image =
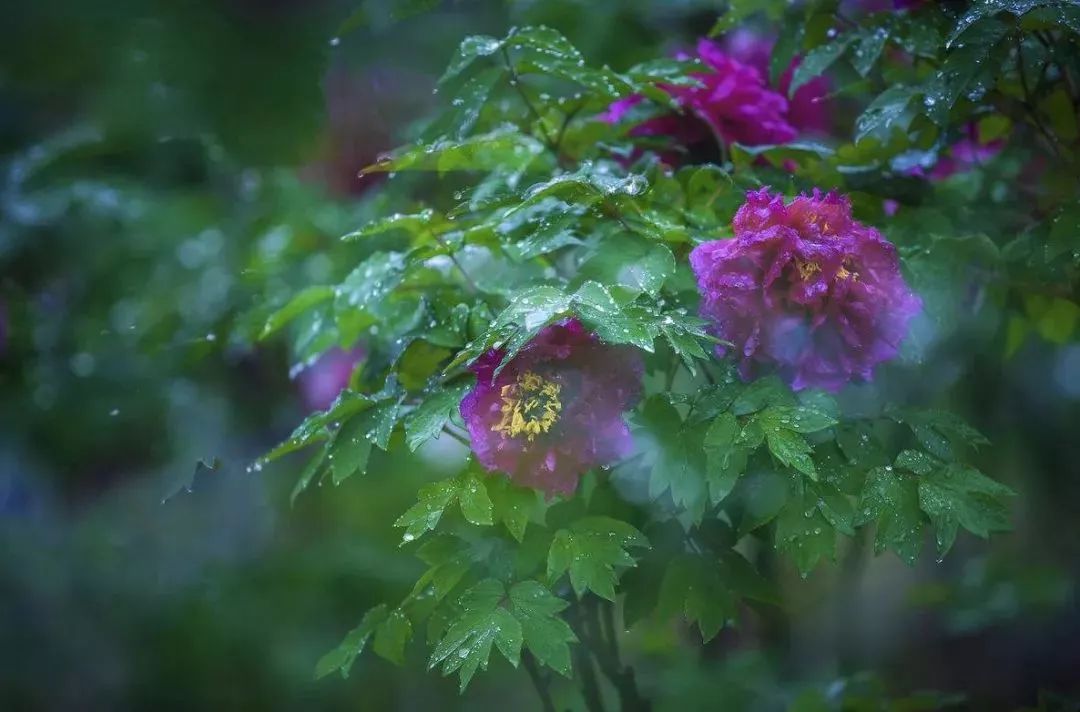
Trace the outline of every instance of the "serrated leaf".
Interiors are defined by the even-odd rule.
[[[316,679],[324,677],[332,672],[339,671],[343,677],[347,678],[352,665],[355,659],[363,650],[378,624],[385,620],[387,614],[386,605],[380,604],[366,612],[359,625],[348,633],[338,647],[324,655],[317,663],[315,669],[315,675]]]
[[[653,344],[659,333],[659,328],[652,316],[643,310],[620,306],[606,287],[596,282],[587,281],[574,293],[572,302],[574,310],[585,324],[595,331],[602,341],[613,344],[630,344],[649,352],[653,351]]]
[[[492,513],[493,506],[484,484],[474,473],[466,473],[459,479],[458,500],[461,511],[466,520],[477,525],[485,525],[489,526],[493,524]]]
[[[994,82],[994,48],[1009,32],[1008,25],[996,19],[989,18],[979,20],[964,31],[947,55],[940,68],[925,87],[923,104],[927,116],[938,125],[944,126],[952,108],[961,97],[984,90]]]
[[[422,444],[433,438],[438,438],[443,428],[460,405],[461,400],[475,385],[474,379],[467,378],[463,381],[426,397],[422,403],[405,417],[404,422],[407,444],[410,450],[414,451]]]
[[[385,659],[400,665],[404,663],[404,648],[413,635],[411,622],[402,610],[396,609],[375,629],[373,648],[376,653]]]
[[[416,234],[429,229],[435,219],[435,212],[430,209],[425,209],[417,213],[406,214],[396,213],[377,220],[356,231],[344,235],[341,239],[345,241],[356,240],[363,238],[379,235],[396,230],[401,230],[412,234]]]
[[[413,170],[434,171],[442,173],[453,171],[487,171],[502,170],[511,172],[525,169],[546,150],[541,142],[514,129],[501,128],[490,132],[461,139],[443,139],[430,144],[408,148],[398,151],[363,169],[360,174]]]
[[[475,473],[466,470],[456,477],[431,484],[420,490],[417,503],[411,507],[395,521],[395,526],[406,528],[403,538],[403,543],[414,541],[436,527],[445,511],[453,502],[457,501],[463,515],[467,521],[477,525],[492,525],[492,504],[484,484]]]
[[[710,499],[714,504],[721,502],[731,493],[739,478],[744,473],[747,462],[747,450],[736,445],[739,426],[734,415],[730,413],[721,413],[710,425],[704,436],[703,445],[706,456],[706,476],[708,483]]]
[[[889,33],[887,27],[879,27],[863,31],[860,35],[852,54],[851,62],[856,71],[860,76],[865,77],[870,73],[880,56],[889,37]]]
[[[616,576],[616,567],[622,568],[634,566],[636,562],[626,549],[633,547],[646,548],[650,545],[642,533],[627,523],[607,517],[588,517],[577,521],[569,527],[558,531],[550,547],[547,568],[548,580],[554,582],[564,573],[568,572],[572,586],[579,597],[589,590],[606,599],[614,601]]]
[[[887,89],[876,97],[856,120],[855,142],[858,142],[869,135],[879,133],[887,135],[893,127],[906,128],[912,116],[908,109],[912,99],[921,94],[919,89],[903,85],[896,85]]]
[[[683,554],[670,561],[661,584],[658,609],[662,616],[669,617],[677,615],[692,623],[697,622],[704,643],[711,640],[735,613],[735,599],[731,592],[724,584],[719,563],[707,556],[692,554]]]
[[[1006,531],[1011,528],[1005,498],[1016,495],[1011,489],[987,477],[974,468],[949,464],[921,477],[918,486],[920,508],[929,516],[936,529],[939,556],[944,556],[953,545],[959,525],[977,536],[987,538],[992,532]]]
[[[771,405],[790,405],[794,403],[794,399],[790,391],[778,377],[768,376],[753,381],[746,386],[745,390],[736,397],[732,405],[732,412],[736,415],[745,415],[759,411]]]
[[[570,678],[571,666],[569,643],[577,642],[577,638],[568,624],[558,614],[569,605],[566,601],[553,595],[543,584],[532,580],[516,583],[510,590],[510,609],[521,625],[524,643],[538,661],[565,676]]]
[[[887,548],[893,551],[908,564],[914,564],[922,547],[924,516],[920,509],[916,477],[897,473],[891,466],[874,468],[868,475],[858,508],[856,524],[861,525],[876,520],[875,551],[879,553]]]
[[[485,579],[463,595],[460,604],[462,612],[452,623],[437,645],[429,661],[429,669],[441,664],[444,676],[459,670],[460,690],[464,690],[478,669],[486,669],[493,644],[514,667],[518,664],[523,638],[521,623],[506,609],[499,605],[506,594],[502,583],[494,579]]]
[[[926,475],[941,465],[941,461],[925,452],[913,450],[903,450],[897,456],[894,464],[897,468],[904,469],[919,475]]]
[[[823,558],[836,559],[836,531],[826,518],[812,495],[806,489],[804,496],[792,495],[777,518],[775,534],[775,544],[777,549],[785,552],[793,558],[799,571],[804,577],[810,573]]]
[[[488,490],[492,500],[494,517],[497,521],[501,521],[516,540],[522,542],[527,525],[534,512],[539,508],[538,494],[535,490],[514,485],[507,477],[493,477],[488,480]]]
[[[677,411],[661,394],[648,399],[636,421],[639,427],[635,432],[635,440],[639,449],[644,455],[644,461],[650,467],[649,496],[655,499],[669,491],[674,504],[687,512],[695,519],[700,519],[706,504],[706,491],[705,464],[701,457],[700,432],[686,429]]]
[[[328,438],[330,434],[328,427],[331,423],[339,422],[370,407],[373,403],[369,396],[344,389],[326,411],[310,415],[293,431],[291,435],[262,458],[262,462],[268,462],[320,440]]]
[[[325,461],[330,447],[322,447],[316,455],[310,459],[295,484],[290,496],[290,505],[294,504],[298,495],[306,489],[318,473]]]
[[[821,75],[836,61],[843,55],[854,38],[846,35],[835,40],[814,48],[805,55],[793,72],[787,95],[792,97],[797,90],[811,80]]]
[[[674,274],[676,266],[674,258],[669,247],[640,238],[628,237],[624,239],[602,242],[596,252],[581,265],[579,275],[607,285],[619,285],[636,292],[642,292],[656,296],[666,280]]]
[[[803,435],[763,416],[767,411],[757,418],[764,432],[769,451],[784,465],[795,469],[816,480],[818,476],[811,454],[812,450]]]
[[[335,294],[334,288],[330,286],[312,286],[299,291],[288,303],[268,317],[259,336],[260,339],[265,339],[285,326],[300,315],[318,305],[331,300]]]

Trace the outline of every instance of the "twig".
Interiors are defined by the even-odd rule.
[[[566,611],[568,622],[581,643],[573,648],[575,674],[581,681],[582,694],[587,708],[590,712],[605,712],[604,706],[594,668],[592,658],[589,653],[592,646],[590,637],[586,631],[581,613],[581,601],[572,604]]]
[[[590,642],[590,647],[600,668],[612,683],[619,697],[620,709],[624,712],[646,712],[651,709],[651,703],[642,697],[637,687],[635,675],[632,668],[623,666],[620,659],[615,631],[613,614],[610,610],[613,605],[590,596],[583,601],[589,614],[585,621],[584,629]],[[606,639],[602,632],[600,613],[601,606],[606,609],[605,616],[610,615],[609,624],[610,636]]]
[[[441,236],[433,232],[431,236],[446,250],[446,254],[464,278],[471,292],[478,292],[479,290],[475,282],[464,268],[457,258],[450,246],[443,240]]]
[[[535,118],[544,142],[557,158],[559,157],[558,150],[558,144],[553,141],[545,126],[543,118],[528,96],[513,65],[509,52],[505,46],[501,50],[505,65],[509,73],[510,79],[510,84],[514,86],[527,108]]]
[[[470,441],[448,427],[444,425],[442,432],[448,435],[452,438],[456,440],[460,443],[468,447],[470,446]]]
[[[532,655],[527,651],[522,654],[521,660],[535,688],[540,699],[542,708],[544,712],[557,712],[550,694],[548,678],[543,676]]]

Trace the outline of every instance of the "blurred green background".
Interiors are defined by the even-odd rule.
[[[290,380],[288,355],[280,345],[255,343],[262,305],[280,304],[298,286],[342,277],[358,260],[357,246],[336,240],[381,210],[380,178],[356,178],[356,171],[403,140],[433,102],[433,83],[462,37],[544,22],[562,31],[593,61],[619,67],[658,56],[708,31],[717,9],[707,1],[536,0],[512,2],[371,2],[327,0],[43,0],[8,5],[0,31],[0,486],[0,707],[7,709],[225,708],[230,709],[539,709],[526,675],[498,662],[460,698],[454,681],[425,673],[422,650],[403,669],[366,654],[348,679],[312,680],[313,663],[373,604],[405,593],[419,570],[391,525],[422,483],[441,476],[461,453],[444,441],[414,456],[382,457],[367,478],[308,493],[289,506],[297,459],[256,471],[248,465],[292,428],[312,404],[304,376]],[[1039,692],[1080,693],[1080,617],[1075,582],[1080,569],[1080,346],[1032,341],[1011,357],[959,348],[938,350],[922,388],[954,389],[954,404],[995,442],[983,467],[1018,491],[1015,533],[986,542],[963,538],[947,561],[907,567],[894,557],[853,557],[801,581],[786,561],[775,562],[791,616],[785,624],[726,631],[706,647],[677,625],[632,630],[627,637],[643,686],[661,709],[784,709],[808,686],[881,686],[897,695],[928,688],[967,694],[970,710],[1010,709],[1034,703]]]

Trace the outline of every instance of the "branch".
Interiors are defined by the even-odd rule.
[[[548,678],[542,674],[533,657],[528,651],[523,652],[521,660],[535,688],[540,699],[542,708],[544,712],[557,712],[550,694]]]
[[[581,682],[582,693],[587,709],[591,712],[606,712],[601,697],[598,683],[589,651],[593,646],[589,637],[586,632],[581,613],[582,602],[573,602],[566,612],[568,622],[581,643],[573,648],[575,677],[579,678]]]
[[[624,667],[620,659],[614,623],[613,604],[590,596],[583,601],[589,614],[584,627],[590,642],[589,648],[593,651],[600,668],[612,683],[619,695],[620,709],[624,712],[648,712],[651,708],[651,703],[642,697],[637,687],[635,675],[632,667]],[[600,612],[603,608],[609,633],[606,641],[602,631]]]

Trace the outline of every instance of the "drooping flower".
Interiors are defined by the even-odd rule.
[[[297,379],[302,400],[306,409],[310,411],[327,409],[348,385],[353,372],[358,362],[362,360],[365,354],[362,348],[356,347],[347,351],[336,347],[325,352],[313,363],[301,371]]]
[[[830,91],[830,81],[824,76],[815,77],[801,86],[789,98],[789,91],[794,72],[803,59],[795,56],[778,79],[776,88],[782,96],[788,97],[787,121],[800,133],[817,134],[827,134],[831,127],[831,108],[826,98]],[[775,42],[770,38],[748,29],[739,29],[726,36],[723,42],[724,50],[735,59],[754,67],[765,77],[769,77],[769,67]]]
[[[664,85],[664,89],[681,106],[682,112],[673,112],[645,120],[632,128],[629,135],[640,137],[649,136],[671,137],[679,146],[690,149],[698,145],[715,145],[718,140],[727,143],[736,142],[750,146],[783,143],[794,139],[798,132],[787,120],[788,103],[784,96],[768,87],[764,75],[756,68],[732,57],[711,40],[701,38],[697,45],[697,57],[712,70],[693,74],[701,86]],[[601,118],[612,123],[620,121],[630,110],[645,100],[638,94],[614,103]]]
[[[643,361],[633,348],[605,344],[574,318],[544,328],[496,376],[495,371],[505,355],[502,350],[491,350],[471,366],[477,377],[476,387],[462,400],[460,411],[469,431],[472,449],[480,463],[489,470],[504,472],[516,483],[542,490],[549,495],[573,493],[581,476],[592,467],[607,465],[632,453],[633,441],[622,414],[640,399]]]
[[[802,195],[785,205],[783,197],[763,189],[749,194],[733,219],[734,238],[702,243],[689,256],[703,299],[701,314],[712,322],[715,335],[732,343],[744,377],[754,377],[761,367],[776,369],[795,389],[818,387],[835,391],[854,379],[870,380],[875,366],[896,356],[912,317],[921,309],[921,300],[910,291],[901,274],[895,247],[873,228],[853,220],[849,200],[834,193]]]

